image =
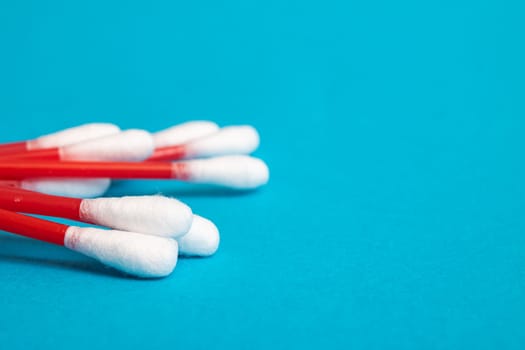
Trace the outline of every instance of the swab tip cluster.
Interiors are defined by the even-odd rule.
[[[192,212],[191,208],[178,200],[160,195],[89,198],[102,196],[110,185],[113,178],[170,178],[196,183],[217,185],[242,190],[255,189],[269,182],[269,169],[264,161],[248,155],[259,147],[260,137],[256,129],[248,125],[227,126],[222,128],[210,121],[191,121],[154,133],[138,129],[121,130],[118,126],[108,123],[94,123],[83,125],[22,142],[0,145],[0,155],[5,159],[0,166],[0,178],[5,184],[0,186],[0,213],[12,221],[3,227],[0,219],[0,229],[10,228],[12,232],[56,244],[60,244],[128,274],[144,278],[156,278],[168,276],[175,268],[179,255],[208,257],[216,253],[220,244],[219,230],[213,222]],[[14,211],[62,217],[109,228],[67,226],[14,213]],[[26,231],[28,226],[23,223],[24,217],[32,222],[34,228],[45,227],[42,233],[33,234]],[[27,193],[6,190],[7,182]],[[30,191],[55,194],[55,196],[42,197]],[[58,198],[56,194],[69,196]]]

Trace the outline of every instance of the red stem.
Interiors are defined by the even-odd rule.
[[[15,179],[41,177],[109,178],[124,179],[170,179],[174,178],[182,180],[187,179],[186,164],[183,162],[179,163],[163,162],[78,162],[35,161],[34,160],[23,162],[12,160],[2,160],[0,163],[0,179]]]
[[[9,187],[0,187],[0,208],[12,211],[19,212],[37,214],[56,217],[66,218],[74,220],[80,220],[79,212],[82,199],[49,195],[17,188]]]
[[[42,241],[59,245],[64,245],[64,239],[68,226],[45,220],[25,215],[20,214],[6,210],[0,208],[0,229],[9,232]]]

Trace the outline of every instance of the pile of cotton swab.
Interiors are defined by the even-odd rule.
[[[158,195],[90,198],[102,196],[110,186],[112,179],[174,179],[187,182],[217,185],[234,189],[255,189],[267,183],[269,176],[268,168],[262,160],[249,156],[259,145],[259,135],[252,126],[231,126],[220,128],[215,123],[207,121],[193,121],[171,127],[156,133],[139,130],[121,131],[118,126],[106,123],[87,124],[39,137],[28,141],[0,144],[0,230],[60,245],[94,258],[111,267],[138,277],[161,277],[169,275],[175,267],[179,255],[198,256],[211,256],[219,247],[219,231],[211,221],[194,214],[187,205],[175,199]],[[33,217],[24,214],[36,214],[73,220],[107,228],[69,226],[51,221]]]

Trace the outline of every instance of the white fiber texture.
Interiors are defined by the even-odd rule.
[[[190,160],[184,162],[189,175],[189,182],[210,184],[239,189],[255,189],[267,183],[269,178],[269,170],[266,164],[262,160],[250,156],[240,155],[226,156],[205,159]],[[174,173],[176,174],[178,168],[174,167]]]
[[[114,135],[98,138],[75,144],[63,146],[60,150],[62,160],[106,161],[141,161],[149,157],[152,153],[154,148],[151,134],[143,130],[134,129],[130,129]]]
[[[176,241],[171,239],[132,232],[113,230],[105,230],[93,228],[84,228],[71,226],[67,229],[64,242],[66,247],[98,260],[106,265],[135,276],[147,278],[157,278],[169,275],[175,268],[178,256],[178,245]]]
[[[91,223],[117,229],[155,235],[175,238],[186,234],[189,230],[192,224],[193,217],[191,209],[185,204],[175,199],[157,195],[153,196],[129,196],[110,198],[99,198],[82,200],[80,208],[80,217],[85,220]]]
[[[214,223],[209,220],[194,214],[193,223],[189,232],[185,235],[177,239],[179,246],[179,254],[186,256],[211,256],[217,251],[220,241],[220,237],[218,229]]]
[[[184,144],[192,140],[207,136],[220,129],[216,123],[209,121],[192,121],[184,123],[153,133],[154,142],[156,148]]]
[[[91,139],[116,134],[120,131],[119,127],[113,124],[107,123],[89,123],[60,131],[46,135],[41,136],[27,143],[27,148],[30,150],[48,148],[58,147],[85,141]]]
[[[58,179],[52,178],[32,178],[28,179],[25,179],[20,182],[20,188],[52,195],[73,197],[86,198],[102,196],[108,189],[111,183],[110,179],[101,178],[91,179],[81,179],[77,178],[73,179],[62,178]]]
[[[188,157],[210,157],[224,155],[245,154],[249,154],[256,150],[259,145],[260,139],[257,130],[251,126],[244,125],[242,126],[233,126],[225,127],[207,137],[198,139],[187,144],[186,151]]]

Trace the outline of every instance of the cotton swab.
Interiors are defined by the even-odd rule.
[[[219,232],[216,226],[209,220],[197,215],[193,215],[190,208],[177,200],[160,196],[140,196],[115,198],[81,199],[54,196],[18,189],[0,187],[0,208],[12,211],[64,218],[122,230],[174,238],[179,242],[179,254],[189,256],[210,256],[218,249],[219,241]]]
[[[22,152],[33,150],[58,147],[68,144],[79,142],[94,138],[106,136],[118,133],[121,129],[117,126],[109,123],[90,123],[66,129],[53,133],[41,136],[35,139],[31,140],[10,143],[2,144],[0,146],[0,154],[6,154]]]
[[[167,238],[123,231],[69,226],[0,209],[0,229],[6,231],[31,238],[63,246],[98,260],[104,264],[137,277],[152,278],[164,277],[170,274],[175,268],[178,257],[178,246],[177,241]]]
[[[154,148],[152,136],[147,131],[136,129],[131,129],[116,134],[88,140],[83,142],[75,143],[53,148],[42,149],[16,154],[11,154],[5,158],[20,160],[33,159],[63,161],[81,160],[86,161],[141,161],[149,157],[152,153]]]
[[[248,154],[256,150],[259,144],[259,135],[253,127],[245,125],[225,127],[216,132],[206,136],[195,139],[186,143],[157,148],[148,160],[152,161],[165,160],[176,160],[239,154]],[[119,134],[75,144],[65,146],[9,155],[18,159],[63,160],[130,160],[129,154],[134,155],[133,151],[142,155],[140,151],[146,146],[143,145],[146,132],[141,130],[129,130]],[[126,142],[131,138],[133,143]]]
[[[60,179],[46,178],[26,178],[28,179],[16,180],[0,180],[0,186],[6,186],[44,193],[47,194],[74,197],[88,198],[102,196],[108,189],[111,183],[111,180],[107,178],[75,179],[70,179],[64,178]]]
[[[214,223],[198,215],[192,215],[191,209],[186,205],[174,199],[161,196],[131,196],[116,198],[80,199],[47,195],[30,191],[5,187],[0,187],[0,208],[12,211],[65,218],[121,230],[174,238],[179,242],[179,254],[189,256],[210,256],[218,249],[219,241],[219,231]]]
[[[153,155],[149,157],[149,161],[168,160],[175,160],[218,156],[240,154],[249,154],[256,150],[259,145],[260,140],[258,132],[252,126],[244,125],[242,126],[233,126],[225,127],[210,135],[196,139],[186,143],[164,147],[156,147]]]
[[[7,187],[0,187],[0,208],[20,212],[65,218],[108,227],[115,229],[174,238],[179,237],[187,233],[192,225],[193,217],[191,209],[183,203],[175,199],[161,196],[131,196],[108,198],[82,199],[49,195]]]
[[[215,123],[210,121],[190,121],[153,133],[152,134],[154,141],[155,148],[178,145],[209,135],[219,130],[219,126]]]
[[[175,179],[188,182],[218,185],[238,189],[254,189],[267,183],[269,176],[269,169],[262,160],[253,157],[238,155],[175,162],[71,162],[31,161],[24,162],[10,161],[0,161],[0,178],[9,179],[18,179],[30,177],[85,177],[127,179]]]

